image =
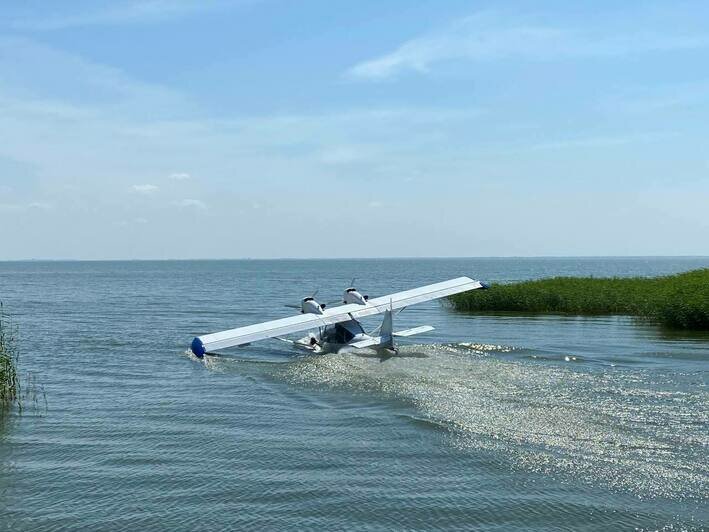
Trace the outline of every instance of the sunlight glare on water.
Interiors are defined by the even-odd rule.
[[[674,376],[675,382],[654,378],[653,372],[581,371],[566,365],[531,364],[495,358],[496,352],[515,352],[510,347],[469,344],[449,345],[414,345],[403,348],[400,355],[379,363],[373,363],[372,358],[353,355],[334,355],[302,358],[283,367],[275,365],[270,373],[291,382],[396,399],[411,405],[419,415],[452,431],[452,441],[457,447],[493,450],[508,458],[512,464],[548,474],[565,474],[611,488],[618,488],[646,497],[705,498],[709,466],[701,454],[709,443],[709,394],[705,391],[662,391],[665,387],[682,386],[683,375]]]

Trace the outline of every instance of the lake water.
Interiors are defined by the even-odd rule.
[[[501,530],[709,530],[709,335],[671,332],[633,318],[457,314],[436,301],[412,307],[395,318],[395,329],[430,323],[436,330],[403,342],[400,356],[388,360],[354,355],[302,356],[277,341],[265,342],[199,361],[185,352],[192,336],[288,315],[294,311],[282,307],[318,289],[321,301],[337,300],[353,276],[361,292],[375,296],[463,275],[494,282],[562,275],[658,275],[709,266],[709,258],[488,259],[254,261],[80,262],[0,262],[0,297],[21,329],[21,369],[32,372],[45,389],[48,408],[3,420],[0,427],[0,530],[222,529]],[[364,322],[374,328],[380,321],[374,317]]]

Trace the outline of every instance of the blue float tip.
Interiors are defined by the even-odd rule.
[[[480,283],[483,289],[488,289],[490,288],[490,284],[486,282],[482,282],[482,280]]]
[[[195,337],[191,344],[191,349],[194,355],[199,358],[202,358],[206,351],[202,342],[198,337]]]

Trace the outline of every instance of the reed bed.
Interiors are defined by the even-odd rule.
[[[618,314],[638,316],[655,320],[670,328],[694,330],[709,330],[709,268],[696,270],[674,275],[651,278],[615,278],[559,277],[509,284],[494,284],[487,290],[478,290],[449,297],[453,308],[462,311],[476,312],[493,311],[507,311],[531,313],[558,313],[582,315],[605,315]]]
[[[19,383],[17,371],[18,354],[16,338],[16,330],[5,313],[2,305],[0,302],[0,411],[3,411],[18,401],[19,393]]]
[[[0,418],[4,418],[5,414],[13,410],[20,415],[28,411],[40,416],[46,414],[48,410],[48,406],[46,394],[44,387],[39,381],[34,373],[25,371],[22,385],[20,380],[19,360],[18,328],[4,310],[2,303],[0,301]]]

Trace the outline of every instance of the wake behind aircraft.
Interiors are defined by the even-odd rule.
[[[315,295],[302,299],[298,315],[195,337],[191,344],[191,352],[199,358],[226,348],[248,345],[253,342],[273,338],[289,343],[295,348],[316,353],[336,353],[345,350],[372,348],[383,356],[399,353],[394,338],[411,336],[433,330],[432,326],[424,325],[400,331],[393,331],[393,311],[400,311],[411,305],[481,288],[487,288],[485,284],[467,277],[460,277],[446,281],[371,299],[352,286],[344,291],[341,305],[329,308],[315,300]],[[367,334],[358,319],[376,314],[384,314],[382,324]],[[310,330],[308,335],[297,340],[288,339],[284,336]]]

